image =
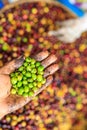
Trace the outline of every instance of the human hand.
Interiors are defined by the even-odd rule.
[[[52,75],[54,72],[58,70],[58,65],[54,62],[58,59],[57,58],[54,54],[49,54],[48,51],[43,51],[33,57],[38,61],[40,61],[42,65],[43,65],[45,69],[44,74],[45,79],[46,77],[46,83],[36,92],[35,93],[33,97],[30,97],[26,98],[18,95],[14,95],[10,94],[10,92],[12,85],[11,87],[10,76],[8,75],[14,71],[22,65],[24,60],[24,57],[22,56],[8,63],[4,66],[1,68],[0,69],[0,118],[1,118],[7,114],[12,112],[22,107],[30,101],[38,94],[44,89],[51,83],[53,78]]]
[[[84,31],[87,31],[87,15],[86,13],[83,17],[76,19],[67,20],[63,22],[57,22],[57,24],[61,26],[61,28],[55,31],[51,31],[47,33],[50,35],[54,35],[55,36],[60,40],[64,42],[70,43],[75,41],[75,40],[79,38]]]

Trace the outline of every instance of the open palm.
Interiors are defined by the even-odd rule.
[[[33,97],[30,97],[26,98],[21,96],[15,95],[10,94],[11,87],[12,87],[11,85],[10,78],[9,74],[15,71],[15,69],[19,68],[23,63],[24,59],[25,59],[24,56],[22,56],[8,63],[4,66],[1,68],[0,69],[0,118],[1,118],[5,115],[14,111],[22,107],[29,102],[32,98],[38,94],[51,83],[53,78],[52,75],[54,72],[58,70],[58,66],[55,62],[57,59],[55,55],[51,54],[50,55],[48,51],[43,51],[38,54],[34,56],[33,56],[36,60],[42,62],[40,63],[44,66],[45,70],[44,72],[44,76],[46,79],[46,83],[39,89],[38,90],[38,91],[34,93]]]

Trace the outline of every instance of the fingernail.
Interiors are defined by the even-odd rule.
[[[25,59],[24,55],[23,55],[19,57],[15,60],[15,64],[17,68],[21,66],[23,63]]]

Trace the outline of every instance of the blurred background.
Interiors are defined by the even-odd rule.
[[[53,83],[49,86],[41,93],[25,106],[19,110],[4,117],[0,122],[0,130],[87,130],[87,57],[86,59],[87,53],[87,32],[84,32],[81,37],[74,42],[70,44],[62,42],[53,36],[48,36],[47,32],[51,30],[55,30],[61,27],[54,24],[58,21],[63,21],[69,19],[76,18],[76,15],[57,2],[53,2],[53,0],[43,1],[37,0],[37,2],[33,2],[33,0],[30,3],[29,0],[24,0],[23,5],[22,2],[23,0],[18,3],[13,3],[12,7],[7,0],[3,0],[4,4],[3,7],[8,6],[2,11],[1,9],[0,18],[0,67],[4,65],[8,61],[12,60],[12,59],[17,57],[24,53],[25,56],[29,56],[43,50],[48,50],[52,53],[57,55],[58,59],[58,64],[60,68],[56,73],[54,77]]]

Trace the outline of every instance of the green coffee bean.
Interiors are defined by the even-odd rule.
[[[37,86],[37,83],[35,82],[32,83],[34,84],[32,85]]]
[[[21,87],[22,85],[22,81],[18,81],[20,82],[17,82],[17,87]]]
[[[19,76],[18,74],[18,81],[21,81],[23,76],[22,75],[21,73]]]
[[[28,97],[30,95],[27,93],[23,93],[24,98],[25,97]]]
[[[24,92],[27,92],[25,93],[29,92],[29,86],[25,86],[24,88]]]
[[[29,57],[28,57],[24,60],[29,63],[30,61],[31,63],[31,58]]]
[[[32,89],[35,93],[38,89],[37,87],[33,87]]]
[[[42,84],[45,84],[46,83],[46,79],[44,78],[43,77]]]
[[[40,82],[44,79],[43,78],[42,75],[37,75],[37,81]]]
[[[33,88],[33,83],[29,83],[28,87],[29,85],[29,88]]]
[[[41,63],[37,61],[35,65],[36,65],[36,67],[40,66],[41,64]]]
[[[29,63],[25,62],[24,61],[23,66],[27,67],[29,65],[27,64]]]
[[[27,72],[25,76],[27,77],[31,77],[31,73],[29,72]]]
[[[38,72],[40,72],[44,70],[44,68],[41,64],[38,68]]]
[[[23,80],[23,85],[27,85],[28,82],[25,80]]]
[[[24,91],[23,88],[19,88],[17,93],[20,95],[22,95]]]
[[[31,78],[27,80],[29,81],[28,82],[32,83],[33,81],[33,79]]]
[[[24,69],[22,72],[23,75],[26,75],[26,71]]]
[[[32,69],[31,73],[36,73],[38,71],[35,69],[36,68]]]
[[[37,77],[36,74],[32,74],[32,79],[35,80],[36,80]]]
[[[26,69],[27,71],[31,71],[31,66],[28,65]]]
[[[22,71],[24,70],[24,67],[22,66],[17,70]]]
[[[32,92],[29,92],[28,96],[30,96],[30,97],[34,95],[35,94],[31,91]]]
[[[11,93],[12,94],[16,94],[16,89],[12,88]]]
[[[17,83],[17,78],[13,77],[11,80],[11,82],[13,85]]]
[[[35,64],[36,60],[35,62],[35,59],[31,59],[31,64]]]

